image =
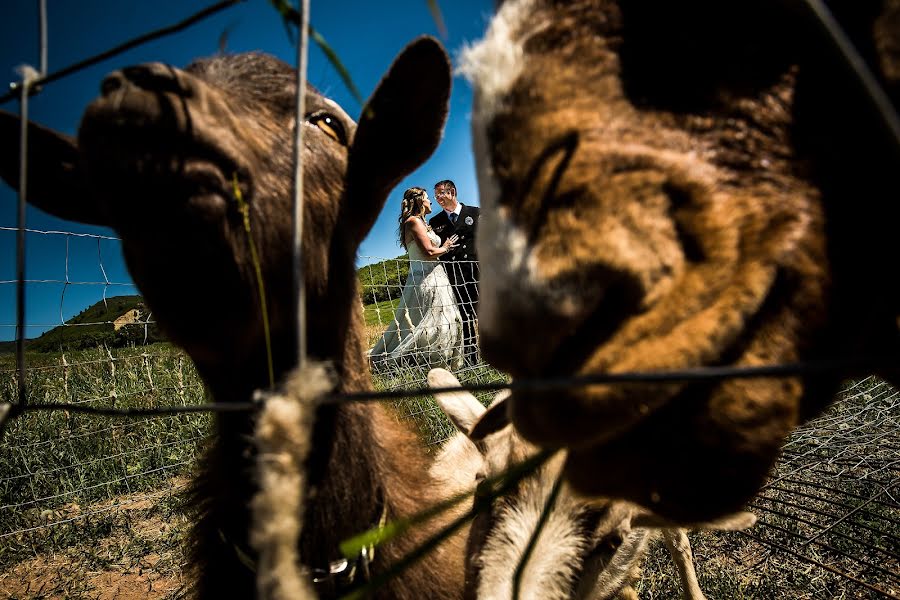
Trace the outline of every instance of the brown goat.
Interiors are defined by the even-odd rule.
[[[120,235],[129,269],[165,332],[190,354],[216,402],[247,402],[256,389],[268,387],[266,352],[254,267],[236,196],[245,198],[267,293],[276,379],[280,379],[294,365],[296,318],[292,300],[291,154],[296,84],[294,69],[270,56],[254,53],[202,59],[181,70],[160,64],[145,64],[112,73],[102,83],[102,95],[85,110],[77,141],[33,124],[30,129],[29,200],[59,217],[112,226]],[[341,392],[370,389],[354,264],[357,247],[375,220],[390,190],[437,147],[447,112],[450,84],[449,61],[439,43],[424,37],[403,50],[370,99],[358,127],[337,104],[309,88],[303,154],[305,189],[303,256],[307,299],[307,336],[310,358],[333,363]],[[324,407],[318,411],[310,461],[312,494],[305,511],[299,554],[310,567],[326,570],[340,555],[337,543],[380,522],[405,517],[455,492],[428,476],[429,459],[411,428],[382,406],[372,403]],[[254,573],[246,558],[256,559],[248,542],[249,502],[253,494],[252,419],[248,414],[219,414],[215,436],[192,488],[192,503],[198,514],[190,537],[198,598],[247,598],[255,596]],[[463,577],[462,542],[450,540],[380,591],[378,598],[459,598]],[[17,185],[17,118],[2,113],[2,177]],[[379,574],[431,532],[424,527],[379,549],[368,569]],[[315,589],[323,598],[338,595],[349,583],[326,577]]]
[[[639,576],[640,566],[650,539],[659,531],[678,569],[685,600],[706,600],[695,573],[691,547],[685,531],[630,503],[580,497],[564,483],[558,491],[528,561],[522,570],[520,584],[523,599],[548,600],[604,600],[636,597],[631,584]],[[523,479],[512,492],[495,500],[490,511],[477,516],[469,532],[467,557],[466,597],[482,600],[505,600],[512,597],[515,573],[561,474],[565,452],[559,452],[533,474]],[[448,463],[461,462],[459,446],[478,455],[481,463],[477,476],[481,480],[500,477],[538,453],[539,449],[526,441],[508,424],[503,426],[508,392],[500,392],[486,410],[469,391],[436,393],[437,403],[460,432],[442,450]],[[752,526],[756,520],[751,513],[737,513],[711,523],[694,524],[692,528],[708,530],[739,530]],[[433,369],[428,376],[429,385],[436,388],[459,387],[459,381],[445,369]],[[481,437],[481,425],[489,422],[492,431]]]
[[[892,242],[900,211],[895,201],[898,148],[852,75],[796,2],[575,0],[514,0],[501,5],[483,42],[466,52],[463,69],[474,85],[473,136],[482,206],[480,340],[485,358],[518,378],[668,370],[722,365],[748,366],[897,355],[900,281],[879,271],[897,252]],[[739,509],[759,488],[791,428],[823,410],[847,369],[786,378],[735,379],[697,383],[594,385],[553,394],[516,392],[509,403],[512,420],[525,437],[540,445],[570,447],[565,471],[570,483],[584,493],[629,499],[677,521],[705,520]],[[900,1],[830,3],[897,106],[900,87]]]

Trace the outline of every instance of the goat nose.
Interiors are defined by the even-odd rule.
[[[106,97],[122,87],[124,82],[122,72],[116,71],[104,78],[101,84],[101,94]]]
[[[193,89],[187,77],[178,69],[162,63],[147,63],[140,65],[124,68],[121,72],[121,79],[147,91],[162,92],[171,92],[183,97],[193,96]]]

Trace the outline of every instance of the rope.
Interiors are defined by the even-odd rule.
[[[316,599],[307,574],[302,571],[298,547],[304,511],[304,499],[307,483],[304,465],[311,449],[311,441],[316,407],[319,398],[335,387],[334,375],[321,363],[311,363],[301,369],[297,369],[289,375],[282,391],[274,393],[261,392],[265,400],[258,422],[254,437],[257,447],[257,476],[259,490],[251,502],[252,520],[250,543],[259,553],[257,564],[257,588],[260,598],[272,600]]]

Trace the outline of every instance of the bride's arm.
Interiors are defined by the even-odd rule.
[[[459,237],[455,234],[447,238],[441,246],[434,246],[428,237],[426,228],[422,220],[416,217],[410,217],[406,222],[406,226],[413,235],[414,240],[424,254],[430,257],[436,257],[444,254],[456,247],[456,242]]]

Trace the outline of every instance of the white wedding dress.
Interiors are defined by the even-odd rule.
[[[423,253],[411,235],[407,239],[410,264],[410,271],[402,291],[402,296],[388,327],[369,355],[374,368],[397,368],[401,366],[442,367],[455,371],[463,365],[463,324],[446,271],[441,263]],[[428,229],[427,236],[436,247],[440,244],[440,238],[432,231]]]

